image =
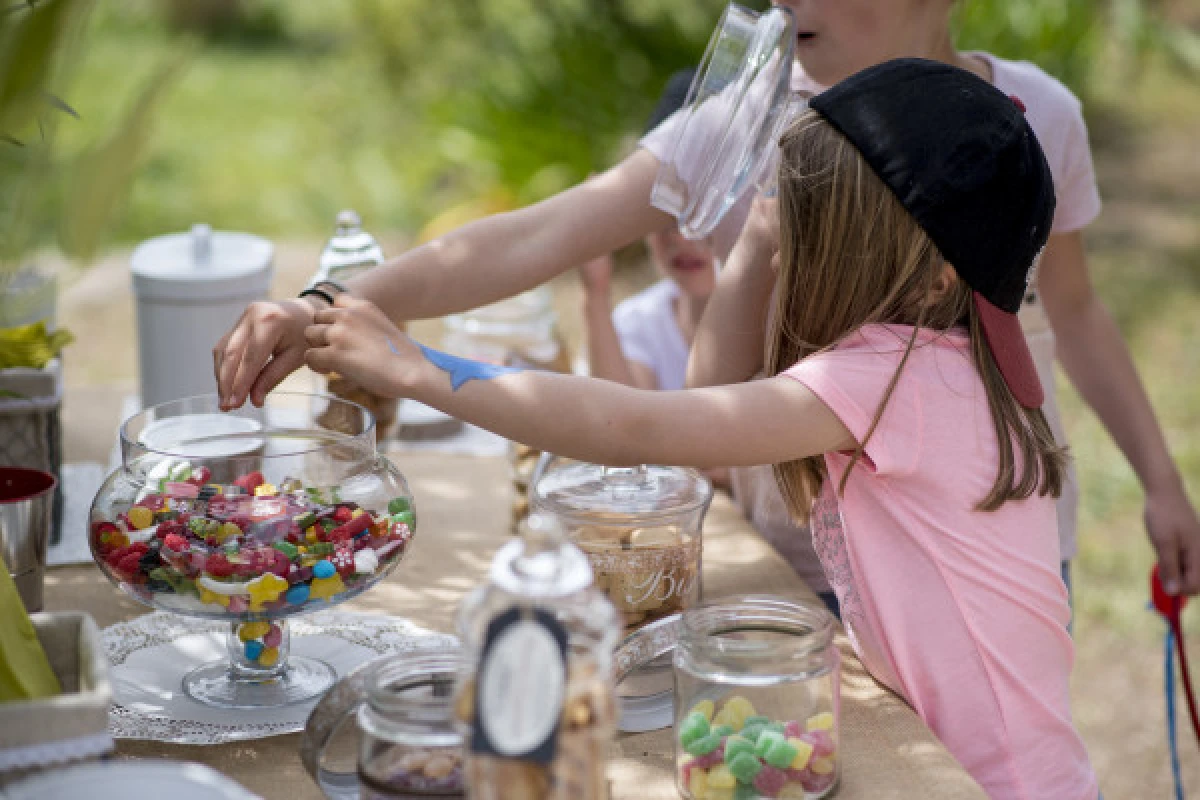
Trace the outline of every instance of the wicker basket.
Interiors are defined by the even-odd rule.
[[[34,627],[63,690],[62,694],[50,698],[0,704],[0,786],[50,766],[92,759],[110,752],[114,743],[108,732],[108,714],[111,698],[108,668],[99,631],[91,616],[80,611],[30,614]]]

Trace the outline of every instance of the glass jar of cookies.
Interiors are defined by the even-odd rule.
[[[487,582],[468,595],[459,612],[459,631],[465,654],[456,693],[456,715],[465,737],[467,795],[475,800],[605,800],[609,795],[606,767],[616,716],[613,682],[613,654],[621,629],[614,608],[595,587],[585,554],[568,541],[559,521],[549,515],[535,513],[523,524],[521,535],[501,548],[494,559]]]
[[[607,467],[577,462],[551,466],[532,489],[534,509],[551,513],[562,522],[571,540],[585,553],[596,578],[596,586],[609,597],[628,631],[689,607],[700,597],[702,524],[713,494],[710,482],[696,470],[665,466]]]

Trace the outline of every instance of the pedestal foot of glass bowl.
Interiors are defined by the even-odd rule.
[[[333,667],[319,659],[300,656],[289,657],[290,639],[285,621],[234,622],[228,635],[229,659],[211,662],[194,669],[183,677],[183,689],[190,698],[201,704],[219,708],[246,709],[283,707],[307,701],[320,696],[336,682],[337,674]]]

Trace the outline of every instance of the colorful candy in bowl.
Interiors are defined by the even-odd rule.
[[[404,476],[376,450],[374,417],[366,409],[338,398],[276,392],[263,407],[220,412],[216,396],[195,397],[156,406],[131,417],[121,428],[122,466],[109,476],[95,498],[90,515],[90,541],[94,558],[108,577],[126,593],[149,606],[186,615],[230,621],[229,660],[201,666],[184,677],[184,689],[194,700],[215,706],[237,708],[269,707],[299,702],[325,691],[337,676],[328,664],[313,658],[289,657],[286,617],[339,603],[367,590],[396,568],[408,547],[416,527],[415,507]],[[339,430],[324,428],[317,421],[334,410]]]

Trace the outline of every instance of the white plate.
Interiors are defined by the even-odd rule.
[[[123,800],[133,797],[168,797],[172,800],[263,800],[213,769],[199,764],[168,761],[139,761],[82,765],[39,775],[8,786],[0,794],[13,800]]]

